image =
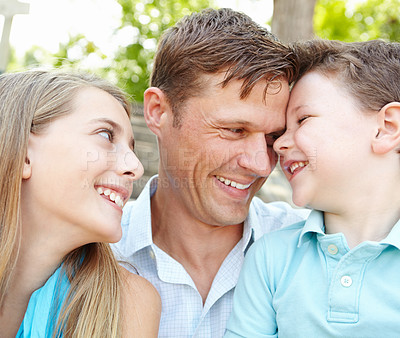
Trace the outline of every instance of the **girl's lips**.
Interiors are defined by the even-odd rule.
[[[122,208],[129,197],[129,191],[125,188],[120,186],[112,185],[96,185],[95,188],[99,195],[112,202],[122,209]]]

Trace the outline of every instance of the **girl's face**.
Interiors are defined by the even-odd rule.
[[[143,167],[133,151],[134,142],[131,124],[126,112],[121,105],[113,96],[97,88],[89,87],[79,90],[73,101],[72,112],[52,122],[41,135],[30,135],[28,150],[29,163],[24,169],[24,178],[22,188],[22,199],[23,225],[37,224],[44,229],[55,230],[69,245],[75,247],[92,242],[117,242],[122,234],[120,224],[123,206],[131,195],[133,182],[142,176]]]
[[[306,206],[325,211],[338,212],[350,202],[352,195],[357,188],[357,180],[368,165],[368,159],[371,154],[371,140],[375,132],[376,115],[360,111],[354,99],[344,91],[336,79],[323,76],[316,72],[309,72],[299,80],[292,90],[287,111],[287,130],[274,144],[275,151],[279,153],[282,168],[293,189],[293,202],[299,206]]]

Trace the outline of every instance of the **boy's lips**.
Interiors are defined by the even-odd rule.
[[[293,175],[296,171],[300,170],[305,167],[309,164],[309,161],[305,160],[306,161],[299,161],[289,160],[284,163],[284,169]]]

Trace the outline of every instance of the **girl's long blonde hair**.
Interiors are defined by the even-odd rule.
[[[4,74],[0,76],[0,209],[0,309],[4,300],[18,256],[21,232],[21,213],[20,209],[22,174],[30,133],[40,134],[52,121],[69,113],[72,107],[72,101],[78,89],[85,87],[94,87],[106,91],[119,101],[130,117],[130,105],[124,93],[109,83],[92,75],[84,74],[61,73],[50,71],[28,71],[14,74]],[[118,266],[108,243],[91,243],[74,250],[64,258],[64,268],[71,284],[69,293],[59,316],[56,333],[61,328],[63,336],[74,337],[121,337],[120,309],[121,305],[121,278]]]

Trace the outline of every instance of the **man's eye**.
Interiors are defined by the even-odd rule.
[[[104,129],[100,131],[99,130],[98,135],[99,135],[107,139],[108,139],[108,141],[112,142],[113,140],[113,131],[108,129]]]
[[[245,131],[241,128],[228,128],[230,129],[226,129],[233,133],[238,134],[240,134],[244,132]]]

